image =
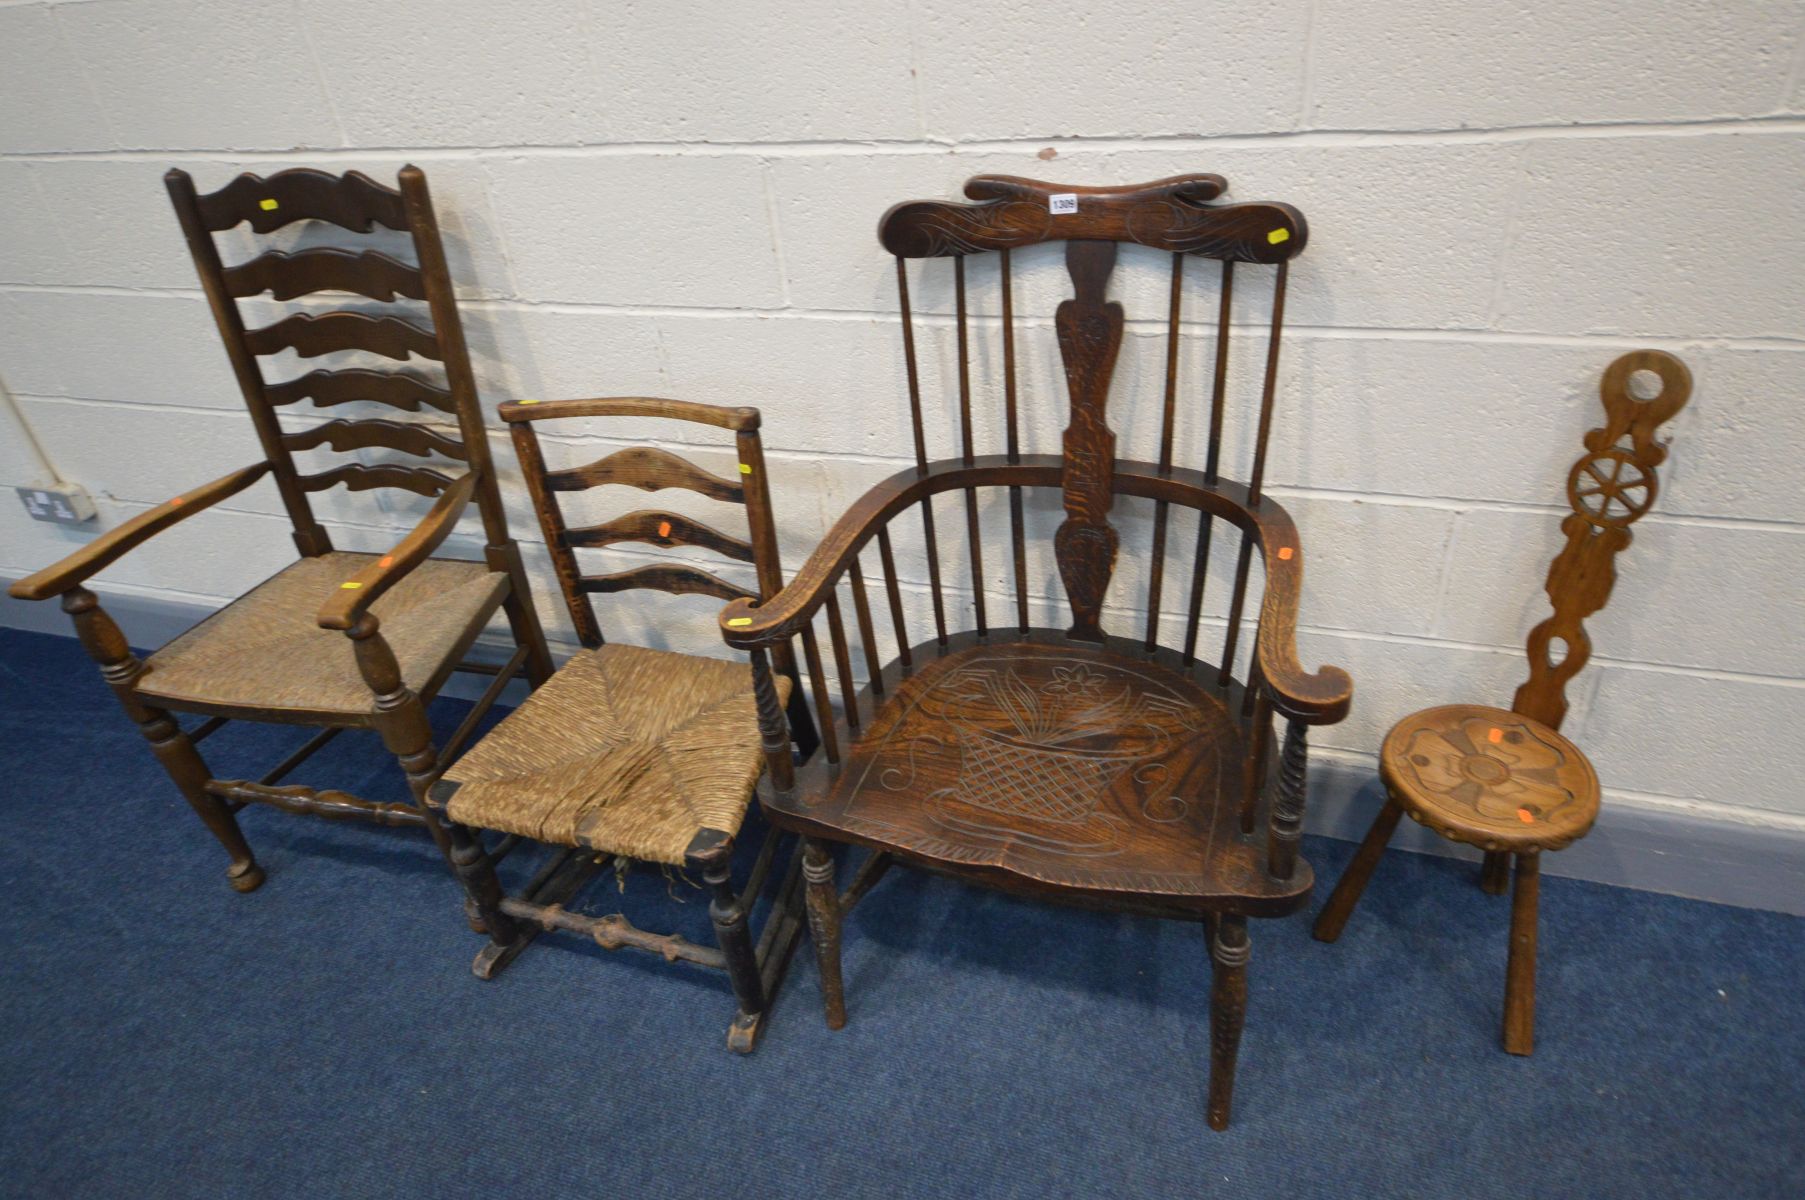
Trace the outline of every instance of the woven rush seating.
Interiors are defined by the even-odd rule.
[[[320,627],[316,618],[323,597],[377,561],[377,555],[334,551],[295,562],[147,658],[138,693],[163,701],[214,710],[262,709],[264,719],[282,719],[281,710],[349,715],[375,712],[376,697],[358,669],[352,645],[342,633]],[[416,694],[431,696],[475,619],[496,607],[507,588],[508,577],[477,562],[429,558],[370,606],[397,658],[405,684]]]
[[[459,824],[681,867],[697,835],[706,828],[737,836],[764,764],[754,700],[744,664],[611,643],[575,656],[443,776],[460,785],[447,804],[447,814]],[[779,693],[787,702],[790,680],[779,679]]]

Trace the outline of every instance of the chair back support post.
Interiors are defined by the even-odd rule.
[[[476,498],[488,545],[497,549],[511,543],[487,437],[487,431],[436,216],[424,172],[411,164],[401,170],[398,178],[416,256],[448,386],[454,401],[466,461],[479,477]]]
[[[1571,511],[1561,524],[1566,543],[1550,566],[1545,585],[1554,612],[1533,628],[1526,640],[1530,674],[1514,695],[1512,710],[1558,730],[1567,712],[1566,685],[1586,665],[1592,649],[1583,620],[1605,607],[1615,583],[1614,558],[1633,540],[1629,527],[1651,509],[1658,491],[1657,467],[1666,459],[1666,447],[1655,440],[1656,430],[1688,402],[1692,385],[1690,373],[1681,360],[1660,350],[1639,350],[1620,356],[1606,370],[1599,389],[1608,420],[1584,436],[1585,453],[1572,465],[1565,490]],[[1659,380],[1659,392],[1644,401],[1630,391],[1632,376],[1645,370]],[[1565,652],[1554,650],[1558,640]]]

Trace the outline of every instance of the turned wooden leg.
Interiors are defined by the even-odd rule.
[[[1539,851],[1517,853],[1514,880],[1503,1033],[1504,1048],[1511,1054],[1528,1055],[1533,1052],[1535,995],[1535,969],[1539,891]]]
[[[128,715],[132,718],[188,803],[229,854],[228,882],[239,893],[254,891],[266,878],[243,836],[231,808],[206,789],[211,776],[197,749],[168,711],[143,704],[133,692],[144,665],[131,651],[123,634],[89,589],[76,587],[63,595],[62,608],[73,620],[78,637]]]
[[[1244,1025],[1246,1004],[1246,967],[1251,953],[1245,916],[1223,915],[1215,919],[1211,948],[1213,975],[1211,1005],[1211,1064],[1209,1081],[1208,1122],[1211,1128],[1220,1131],[1228,1127],[1239,1043]]]
[[[747,1054],[756,1047],[766,1006],[766,998],[748,927],[747,913],[730,882],[730,842],[728,854],[705,868],[703,877],[712,892],[709,912],[719,946],[723,953],[738,1009],[728,1037],[729,1048]]]
[[[826,1022],[831,1029],[843,1028],[846,1021],[841,968],[839,899],[835,888],[833,862],[825,845],[813,838],[804,838],[802,842],[807,914],[811,937],[817,957]]]
[[[1318,941],[1333,942],[1338,939],[1396,828],[1402,814],[1402,807],[1389,796],[1321,912],[1313,928],[1313,935]]]
[[[373,615],[365,614],[348,632],[360,672],[375,694],[378,732],[404,772],[415,807],[420,811],[427,829],[457,879],[492,943],[479,956],[474,970],[485,978],[500,968],[530,940],[514,920],[501,911],[502,890],[492,863],[478,838],[464,826],[441,819],[427,797],[440,772],[424,703],[403,682],[399,666]]]
[[[265,875],[244,838],[234,814],[224,801],[207,790],[208,770],[198,751],[170,714],[161,710],[147,708],[140,729],[192,808],[229,854],[228,881],[233,890],[244,893],[256,890],[265,880]]]
[[[1506,851],[1488,852],[1484,854],[1480,877],[1480,887],[1485,893],[1496,896],[1504,895],[1508,887],[1510,872],[1510,854]]]

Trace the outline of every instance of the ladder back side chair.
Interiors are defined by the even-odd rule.
[[[188,173],[172,169],[165,181],[259,440],[265,459],[175,498],[103,534],[74,555],[13,585],[12,595],[28,599],[60,597],[86,649],[183,794],[230,855],[229,880],[238,891],[255,890],[265,876],[237,825],[236,812],[255,802],[297,813],[425,828],[456,870],[466,875],[485,855],[468,832],[443,823],[423,801],[441,763],[468,736],[510,678],[523,669],[535,685],[550,676],[551,662],[526,587],[518,550],[507,529],[437,223],[423,172],[409,165],[393,189],[354,171],[338,177],[310,168],[241,175],[219,191],[199,196]],[[86,584],[93,575],[163,530],[235,495],[267,476],[275,482],[301,558],[141,661]],[[334,487],[400,489],[436,499],[425,517],[385,555],[338,551],[310,508],[310,495]],[[406,802],[378,801],[282,781],[340,731],[373,728],[399,760],[411,790]],[[196,746],[230,719],[318,726],[318,734],[257,780],[215,778]],[[269,249],[237,265],[224,265],[213,236],[247,222],[256,235],[269,235],[297,221],[322,222],[364,234],[379,226],[411,235],[413,264],[366,248]],[[282,302],[318,292],[350,293],[380,302],[423,301],[430,325],[403,314],[305,311],[247,330],[236,301],[265,293]],[[306,358],[359,350],[403,361],[412,353],[439,363],[439,378],[409,370],[317,369],[295,378],[269,383],[259,358],[287,350]],[[425,706],[457,669],[494,675],[479,705],[442,749],[434,746]],[[285,430],[277,411],[304,401],[320,409],[362,400],[439,416],[432,424],[375,419],[339,419]],[[452,463],[452,475],[421,465],[347,463],[310,475],[296,465],[297,451],[385,450]],[[462,660],[498,608],[506,614],[517,648],[500,668]],[[434,554],[474,500],[487,540],[483,561],[440,558]],[[183,730],[175,713],[195,713],[204,720]]]
[[[791,743],[765,744],[757,716],[753,678],[742,663],[605,642],[592,597],[645,590],[755,601],[776,595],[783,584],[756,410],[632,397],[504,404],[499,411],[509,426],[572,619],[584,648],[446,772],[431,794],[452,821],[561,847],[519,897],[504,897],[491,871],[478,890],[490,943],[476,956],[475,974],[490,979],[542,930],[559,929],[588,936],[608,950],[630,947],[727,972],[737,1004],[727,1043],[740,1053],[755,1049],[778,981],[800,933],[799,856],[793,855],[755,947],[747,920],[769,879],[780,836],[768,831],[740,890],[731,884],[734,849],[758,780],[774,764],[791,767]],[[711,895],[709,912],[719,948],[637,929],[624,915],[588,916],[563,906],[600,868],[612,861],[621,869],[637,861],[698,870]],[[549,471],[535,427],[548,419],[658,417],[733,431],[739,476],[725,479],[655,445],[628,447],[582,467]],[[650,491],[677,487],[744,508],[749,537],[743,539],[676,512],[643,508],[592,526],[570,527],[558,497],[606,485],[624,485]],[[661,563],[603,575],[583,575],[575,551],[624,543],[697,547],[754,567],[756,587],[750,590],[697,566]],[[803,755],[813,750],[814,733],[787,644],[777,648],[778,677],[763,677],[772,704],[788,703]]]
[[[762,605],[738,601],[721,616],[727,641],[753,650],[754,671],[769,674],[761,649],[800,635],[822,725],[824,756],[798,773],[774,758],[770,819],[803,835],[807,909],[830,1027],[845,1021],[839,943],[842,918],[894,860],[1040,898],[1208,923],[1214,960],[1209,1124],[1225,1128],[1245,1004],[1249,917],[1288,914],[1305,903],[1313,876],[1297,852],[1305,799],[1306,729],[1344,717],[1352,685],[1340,669],[1302,670],[1293,645],[1303,556],[1291,518],[1263,490],[1289,261],[1307,242],[1303,215],[1283,203],[1211,204],[1227,186],[1219,175],[1193,174],[1130,187],[1076,187],[981,175],[965,185],[970,204],[924,201],[896,205],[881,220],[879,238],[896,262],[916,462],[858,499],[782,594]],[[1171,284],[1159,462],[1118,460],[1106,409],[1125,311],[1106,297],[1120,242],[1170,253]],[[1070,400],[1062,455],[1024,452],[1018,403],[1011,251],[1062,240],[1073,292],[1054,315]],[[913,258],[950,258],[957,304],[959,456],[929,461],[906,263]],[[1220,472],[1227,408],[1230,311],[1238,266],[1275,271],[1264,377],[1246,483]],[[1190,258],[1220,261],[1220,304],[1202,469],[1175,464],[1183,273]],[[995,254],[999,282],[1006,442],[1001,453],[980,454],[974,440],[967,257]],[[1121,539],[1109,517],[1117,495],[1155,501],[1144,636],[1109,635],[1100,622]],[[1037,628],[1030,623],[1022,491],[1058,489],[1066,514],[1052,544],[1071,617],[1067,628]],[[940,560],[931,498],[948,492],[963,497],[975,627],[950,630],[944,579],[957,568]],[[1197,512],[1183,649],[1159,644],[1163,566],[1174,507]],[[1220,662],[1206,663],[1197,650],[1209,550],[1218,522],[1239,545]],[[935,629],[919,642],[907,632],[894,541],[912,534],[898,518],[919,509]],[[984,598],[985,552],[1014,561],[1014,620],[990,621]],[[861,558],[876,543],[896,656],[882,663]],[[1265,566],[1248,683],[1233,677],[1254,554]],[[825,613],[844,710],[833,724],[814,621]],[[826,842],[858,844],[874,852],[841,895]],[[870,681],[856,688],[838,590],[848,585]],[[1008,535],[993,547],[982,528],[979,491],[1008,496]],[[783,738],[782,717],[768,682],[759,688],[767,743]],[[1274,773],[1274,714],[1286,723]]]
[[[1633,540],[1629,527],[1653,506],[1666,447],[1654,440],[1657,429],[1684,406],[1691,393],[1691,374],[1680,360],[1662,351],[1623,354],[1607,368],[1600,387],[1607,423],[1584,436],[1585,453],[1571,467],[1565,490],[1571,511],[1561,524],[1566,543],[1551,565],[1544,585],[1554,611],[1528,635],[1529,678],[1517,689],[1510,711],[1468,703],[1434,707],[1403,718],[1386,736],[1379,761],[1388,799],[1316,921],[1313,934],[1323,942],[1337,941],[1403,813],[1448,839],[1484,850],[1480,884],[1489,894],[1503,894],[1514,855],[1513,896],[1502,1037],[1506,1051],[1525,1056],[1533,1051],[1540,854],[1568,846],[1591,830],[1600,809],[1599,779],[1582,750],[1558,732],[1567,712],[1566,686],[1588,662],[1592,647],[1583,622],[1606,605],[1615,583],[1615,558]],[[1644,400],[1631,394],[1631,378],[1640,371],[1659,379],[1659,391]]]

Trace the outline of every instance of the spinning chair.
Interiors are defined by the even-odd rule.
[[[239,177],[219,192],[197,196],[189,174],[170,170],[165,180],[264,453],[264,460],[174,498],[101,535],[74,555],[11,586],[12,596],[35,600],[60,597],[84,646],[184,796],[231,857],[228,880],[241,893],[256,889],[265,877],[237,824],[236,812],[255,802],[292,812],[426,829],[455,868],[466,873],[485,856],[467,831],[444,823],[422,801],[443,757],[453,753],[520,669],[536,684],[551,675],[550,658],[527,592],[519,552],[506,526],[435,216],[423,172],[409,165],[392,190],[355,171],[339,177],[306,168]],[[267,477],[273,480],[293,526],[300,559],[140,662],[86,583],[92,576],[157,534]],[[397,488],[436,500],[425,517],[387,554],[339,552],[310,508],[309,495],[341,484],[348,489]],[[407,774],[408,801],[375,801],[280,781],[345,729],[375,729]],[[236,266],[223,265],[212,235],[244,223],[263,236],[305,219],[368,233],[376,225],[411,234],[416,263],[335,247],[268,251]],[[257,780],[215,778],[196,746],[229,720],[316,726],[322,731]],[[268,292],[279,302],[326,290],[377,299],[425,301],[430,328],[405,315],[297,312],[262,328],[246,329],[235,300]],[[408,371],[317,370],[277,383],[266,382],[258,358],[287,349],[308,358],[339,351],[365,351],[403,361],[414,353],[441,364],[442,379]],[[425,705],[458,669],[494,675],[481,701],[441,751],[434,748]],[[320,409],[362,400],[434,415],[430,423],[343,418],[285,431],[276,410],[305,400]],[[383,450],[455,463],[456,476],[423,466],[351,462],[309,475],[296,466],[295,453],[323,448],[335,451]],[[473,500],[488,540],[482,562],[433,556]],[[517,649],[500,668],[462,660],[496,610],[505,612]],[[175,713],[205,718],[185,730]]]
[[[1528,1056],[1533,1050],[1540,853],[1564,848],[1591,831],[1602,801],[1596,772],[1582,750],[1558,732],[1567,712],[1565,688],[1586,664],[1592,648],[1582,622],[1605,606],[1615,583],[1614,559],[1633,540],[1629,527],[1653,506],[1666,447],[1654,440],[1657,429],[1688,402],[1691,374],[1680,360],[1661,351],[1634,351],[1609,365],[1600,386],[1608,421],[1584,436],[1586,451],[1572,466],[1566,485],[1570,513],[1560,525],[1567,542],[1551,565],[1544,585],[1554,611],[1528,634],[1529,677],[1516,691],[1510,711],[1470,703],[1439,706],[1408,715],[1389,732],[1381,748],[1380,771],[1388,798],[1315,923],[1314,937],[1328,943],[1338,939],[1404,813],[1442,836],[1484,850],[1480,881],[1487,894],[1502,895],[1515,858],[1502,1039],[1508,1053]],[[1658,390],[1645,401],[1631,394],[1630,381],[1639,371],[1658,379]]]
[[[1288,265],[1307,241],[1303,215],[1282,203],[1210,204],[1227,185],[1219,175],[1187,175],[1140,186],[1087,188],[980,175],[965,186],[972,205],[929,201],[896,205],[880,222],[879,240],[895,256],[916,462],[856,501],[788,587],[766,603],[735,602],[721,616],[727,641],[752,650],[754,671],[768,675],[763,649],[800,634],[822,725],[824,757],[799,772],[774,759],[770,820],[803,836],[807,908],[829,1026],[845,1023],[839,935],[843,917],[894,860],[1031,897],[1209,923],[1214,962],[1209,1124],[1225,1128],[1245,1004],[1249,917],[1286,915],[1306,902],[1313,876],[1297,853],[1305,799],[1306,728],[1343,718],[1352,686],[1340,669],[1301,670],[1293,644],[1303,557],[1291,518],[1263,491]],[[1166,376],[1158,462],[1118,460],[1106,406],[1125,313],[1105,296],[1120,242],[1171,253]],[[1062,455],[1026,454],[1020,447],[1011,251],[1062,239],[1073,292],[1054,317],[1071,402]],[[951,257],[958,347],[959,458],[928,460],[906,261]],[[1275,267],[1271,323],[1248,482],[1233,482],[1218,472],[1226,416],[1230,315],[1237,263]],[[1220,305],[1203,469],[1174,465],[1182,274],[1191,257],[1221,262]],[[994,253],[1000,282],[1005,452],[978,455],[973,429],[966,258]],[[1144,637],[1109,635],[1100,622],[1120,538],[1109,517],[1117,495],[1154,501]],[[1022,491],[1058,488],[1066,516],[1052,543],[1072,618],[1066,629],[1030,624]],[[974,628],[950,630],[932,497],[963,497]],[[1197,511],[1183,649],[1158,640],[1166,549],[1174,507]],[[1196,652],[1211,539],[1219,521],[1239,545],[1220,663],[1203,662]],[[922,641],[908,636],[894,542],[918,508],[935,630]],[[882,663],[860,557],[875,541],[895,636],[895,658]],[[1014,621],[990,622],[984,588],[986,552],[1014,560]],[[1233,676],[1253,555],[1260,554],[1265,579],[1246,683]],[[814,619],[825,612],[844,710],[832,725]],[[873,851],[844,894],[837,891],[827,842],[858,844]],[[849,587],[870,681],[855,688],[838,589]],[[1009,540],[994,548],[981,529],[979,491],[1008,498]],[[774,689],[762,682],[760,715],[768,745],[785,738]],[[1275,773],[1271,732],[1275,713],[1286,721]]]
[[[730,883],[736,843],[760,774],[791,768],[791,744],[764,742],[755,710],[754,680],[742,663],[605,642],[591,596],[645,590],[730,600],[769,597],[781,588],[781,573],[756,411],[642,397],[505,403],[500,414],[508,423],[572,620],[584,648],[445,773],[430,795],[451,821],[561,846],[518,897],[504,896],[491,870],[471,889],[491,940],[472,965],[477,976],[490,979],[544,929],[587,935],[607,950],[630,947],[727,972],[737,1004],[727,1044],[740,1053],[755,1049],[775,988],[801,931],[796,905],[801,859],[793,855],[755,947],[748,916],[766,887],[779,837],[768,832],[739,891]],[[663,449],[636,445],[582,467],[549,471],[534,426],[548,419],[653,416],[732,430],[740,475],[723,479]],[[709,912],[719,948],[638,929],[619,913],[597,917],[571,911],[564,905],[610,860],[623,870],[636,861],[697,870],[711,895]],[[594,526],[570,528],[558,496],[612,484],[654,490],[678,488],[744,507],[750,537],[745,540],[675,512],[641,509]],[[628,543],[702,548],[754,567],[756,592],[693,565],[658,564],[605,575],[582,575],[574,550]],[[815,746],[814,726],[797,687],[790,647],[777,647],[778,680],[763,679],[772,705],[787,702],[804,756]]]

